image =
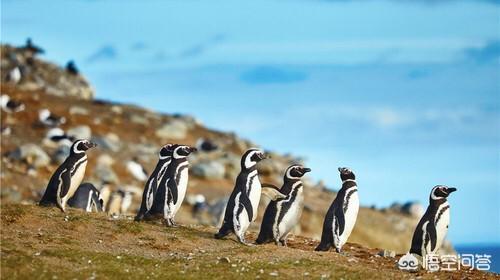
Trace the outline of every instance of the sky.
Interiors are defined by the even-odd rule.
[[[323,179],[332,190],[341,187],[337,167],[349,166],[357,173],[361,204],[368,206],[386,207],[395,202],[418,201],[427,206],[430,189],[439,183],[459,188],[449,199],[452,209],[449,237],[455,243],[500,243],[500,1],[444,1],[364,0],[324,1],[319,0],[191,1],[125,1],[111,0],[49,1],[15,1],[1,0],[1,42],[20,46],[28,36],[47,50],[44,58],[62,65],[72,58],[95,88],[98,98],[141,105],[160,112],[192,114],[209,127],[225,131],[233,131],[267,149],[304,157],[314,179]]]

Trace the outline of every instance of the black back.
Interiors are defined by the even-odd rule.
[[[422,245],[430,242],[431,246],[431,250],[434,250],[437,242],[437,235],[435,225],[435,219],[436,215],[440,215],[437,212],[440,206],[447,201],[446,199],[434,200],[431,199],[428,207],[426,211],[420,220],[416,227],[412,238],[412,242],[410,252],[418,255],[422,256]],[[424,240],[423,233],[423,226],[427,221],[429,222],[426,227],[427,234]]]
[[[155,215],[159,214],[163,215],[165,207],[169,201],[173,201],[174,205],[177,201],[177,186],[179,182],[181,173],[183,169],[188,168],[188,164],[182,167],[176,172],[179,165],[185,162],[187,162],[187,158],[183,158],[177,159],[173,158],[167,169],[165,175],[158,184],[158,188],[154,197],[154,201],[152,206],[148,214]],[[167,200],[164,198],[168,187],[169,190]]]
[[[158,180],[162,177],[166,177],[163,175],[167,173],[168,167],[162,171],[163,174],[159,174],[162,168],[165,164],[168,164],[172,160],[171,157],[162,159],[160,158],[154,170],[148,179],[145,185],[143,193],[141,205],[135,220],[140,220],[144,216],[147,211],[147,199],[148,195],[153,195],[154,198],[157,194],[158,184]]]
[[[56,170],[51,177],[48,184],[44,194],[38,205],[46,206],[57,205],[57,190],[60,180],[64,181],[63,182],[63,190],[61,190],[61,196],[65,195],[64,189],[66,189],[66,193],[69,189],[70,184],[71,180],[71,175],[72,177],[71,171],[72,167],[81,159],[87,155],[84,153],[74,153],[72,148],[70,154],[66,159]],[[77,170],[76,166],[74,170]],[[83,162],[79,163],[82,164]]]
[[[100,193],[94,185],[90,183],[82,183],[75,192],[73,196],[68,201],[68,205],[74,208],[78,208],[86,210],[89,200],[92,200],[91,204],[95,205],[97,212],[103,211],[103,201],[99,197]],[[91,197],[89,197],[90,191],[92,191]]]
[[[263,218],[259,234],[256,243],[261,244],[273,241],[274,237],[273,227],[276,217],[278,210],[277,206],[278,202],[289,199],[289,201],[281,204],[282,209],[278,218],[278,223],[280,223],[284,216],[288,211],[297,197],[298,190],[302,187],[302,183],[299,183],[294,189],[293,186],[296,182],[300,181],[300,179],[290,179],[285,176],[285,181],[283,185],[279,191],[287,196],[270,202],[266,208]]]
[[[353,190],[349,188],[357,185],[355,181],[355,177],[354,173],[350,172],[343,172],[348,169],[343,168],[339,168],[340,174],[341,179],[343,182],[342,186],[334,200],[330,206],[327,212],[324,220],[321,241],[317,248],[314,250],[319,251],[327,251],[334,243],[333,229],[335,225],[333,225],[334,217],[337,223],[336,225],[340,236],[343,233],[345,224],[345,219],[344,215],[348,205],[344,203],[344,199],[348,194],[347,199],[353,193],[357,191],[356,189]]]

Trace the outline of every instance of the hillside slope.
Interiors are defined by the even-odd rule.
[[[225,240],[214,240],[213,235],[215,228],[196,225],[184,225],[177,228],[167,228],[160,224],[134,222],[128,219],[114,220],[103,214],[95,213],[85,213],[74,209],[64,214],[58,209],[26,205],[8,204],[2,206],[1,213],[1,257],[2,276],[7,276],[11,279],[194,279],[269,279],[282,278],[329,279],[496,279],[495,275],[476,271],[446,272],[430,273],[423,271],[415,273],[402,272],[395,267],[399,256],[395,258],[377,256],[377,249],[369,249],[349,242],[345,247],[345,253],[341,255],[333,252],[313,252],[318,241],[296,236],[290,240],[288,248],[278,247],[273,244],[250,247],[237,243],[234,237],[230,237]],[[252,232],[251,240],[256,237]]]

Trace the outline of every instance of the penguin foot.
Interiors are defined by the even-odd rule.
[[[315,251],[328,251],[330,249],[331,245],[332,244],[327,244],[325,245],[320,243],[315,249]]]
[[[286,240],[281,240],[278,242],[280,242],[282,246],[287,247],[288,247],[287,242]]]

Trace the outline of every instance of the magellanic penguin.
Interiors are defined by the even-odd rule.
[[[104,202],[100,195],[100,193],[94,185],[90,183],[82,183],[75,192],[73,196],[68,200],[68,206],[75,208],[83,209],[87,212],[91,212],[94,210],[97,212],[104,212]]]
[[[172,151],[172,159],[167,168],[166,173],[161,179],[158,184],[157,192],[154,196],[154,200],[150,210],[147,212],[146,216],[154,216],[161,215],[165,220],[167,226],[175,226],[174,218],[184,199],[186,193],[188,181],[188,171],[189,163],[187,158],[191,153],[196,151],[196,148],[184,145],[175,144],[171,147]]]
[[[419,256],[423,257],[428,254],[432,254],[437,253],[440,248],[447,233],[450,220],[450,213],[449,209],[450,207],[447,201],[448,195],[458,189],[441,185],[437,185],[432,190],[429,199],[430,203],[425,213],[419,222],[414,232],[411,246],[410,253],[419,255]]]
[[[64,212],[68,199],[71,198],[83,179],[87,163],[86,151],[91,148],[95,147],[98,145],[87,140],[76,140],[71,147],[70,154],[63,163],[59,166],[50,179],[44,194],[40,202],[40,205],[45,206],[56,205]]]
[[[159,159],[157,164],[154,170],[147,181],[144,188],[141,205],[139,210],[135,218],[136,221],[139,221],[143,219],[145,214],[150,210],[152,206],[154,201],[154,197],[157,191],[158,185],[159,183],[165,175],[168,167],[171,162],[173,149],[172,151],[173,144],[167,144],[161,148],[159,154]]]
[[[286,169],[284,177],[284,183],[279,192],[287,196],[286,197],[278,199],[269,203],[265,211],[259,235],[256,241],[257,244],[261,244],[273,241],[278,245],[286,246],[286,238],[288,234],[298,223],[302,213],[304,197],[303,196],[303,187],[301,179],[306,173],[312,170],[299,165],[292,165]]]
[[[230,196],[226,206],[224,220],[219,232],[215,234],[215,238],[220,239],[233,232],[241,243],[248,245],[245,240],[245,233],[249,226],[257,217],[257,211],[262,191],[262,186],[259,179],[256,164],[267,157],[261,150],[253,148],[246,151],[242,157],[241,162],[241,170],[236,180],[235,186]],[[274,200],[279,197],[284,197],[279,191],[267,188],[275,192]]]
[[[347,241],[354,227],[356,221],[359,208],[359,201],[357,184],[355,180],[355,174],[348,168],[338,168],[342,182],[342,186],[333,202],[328,210],[324,220],[322,235],[320,243],[315,250],[318,251],[328,251],[333,246],[335,247],[336,251],[340,253],[342,247]]]

